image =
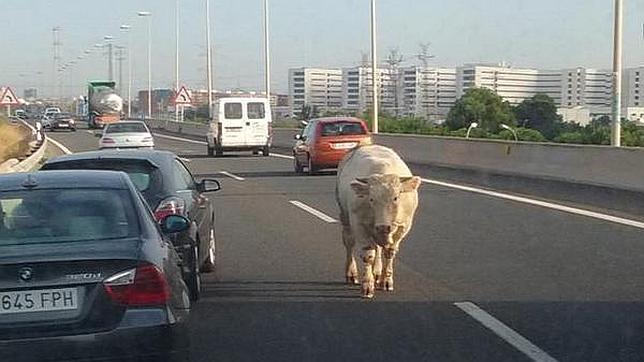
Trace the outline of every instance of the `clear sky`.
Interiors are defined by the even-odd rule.
[[[612,0],[539,0],[378,0],[379,42],[381,60],[390,48],[397,47],[407,57],[406,64],[413,64],[421,42],[431,42],[435,65],[455,66],[468,62],[506,62],[516,66],[551,68],[579,66],[610,68],[612,52]],[[119,26],[125,23],[133,26],[132,34],[135,88],[146,87],[146,19],[136,17],[136,11],[147,10],[153,12],[153,86],[170,88],[174,83],[175,0],[0,0],[0,55],[0,84],[15,86],[18,91],[29,86],[44,88],[52,83],[53,62],[52,27],[61,26],[62,58],[67,62],[101,42],[104,35],[113,35],[117,44],[127,45],[127,36],[119,33]],[[361,52],[369,52],[369,0],[270,0],[273,88],[279,91],[287,91],[287,71],[289,67],[310,66],[353,66],[361,60]],[[215,89],[235,88],[261,89],[263,80],[262,25],[262,0],[211,0],[213,29]],[[180,0],[181,80],[190,87],[203,87],[205,83],[205,0]],[[644,42],[642,35],[644,1],[625,1],[625,66],[644,64]],[[86,79],[107,77],[107,61],[102,51],[95,51],[75,66],[73,73],[65,75],[66,93],[82,93]]]

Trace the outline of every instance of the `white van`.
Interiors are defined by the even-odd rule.
[[[269,100],[265,98],[221,98],[215,105],[213,112],[213,118],[207,134],[207,151],[209,156],[221,156],[226,151],[250,150],[255,154],[262,152],[263,156],[269,156],[272,136],[272,118]]]

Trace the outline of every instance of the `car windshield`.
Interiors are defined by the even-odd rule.
[[[90,170],[104,170],[121,171],[126,173],[137,189],[145,194],[156,183],[160,182],[158,175],[158,169],[146,161],[129,159],[116,159],[104,158],[102,159],[93,159],[58,162],[49,163],[44,166],[42,170],[81,170],[85,169]]]
[[[321,124],[321,136],[331,136],[354,135],[363,135],[367,133],[363,126],[357,122],[341,122],[330,122]]]
[[[72,115],[68,113],[54,113],[54,118],[59,119],[68,118],[72,118]]]
[[[110,134],[117,133],[148,133],[148,129],[146,127],[143,123],[137,123],[118,123],[109,125],[104,132]]]
[[[9,192],[0,192],[0,245],[6,245],[62,242],[107,239],[116,239],[134,236],[138,231],[138,224],[133,214],[133,205],[126,191],[116,190],[90,189],[57,189],[55,190],[40,190]]]

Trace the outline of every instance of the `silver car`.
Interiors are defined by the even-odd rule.
[[[99,144],[99,149],[118,148],[116,149],[133,148],[154,148],[154,139],[146,124],[140,121],[122,121],[115,123],[106,125],[102,133],[98,133],[96,137],[100,137]]]

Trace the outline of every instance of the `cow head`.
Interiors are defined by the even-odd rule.
[[[420,187],[421,180],[418,176],[402,177],[391,174],[384,175],[376,174],[366,178],[358,178],[351,182],[351,186],[356,195],[367,200],[373,213],[374,221],[374,228],[373,233],[376,243],[383,245],[389,243],[391,235],[397,227],[398,214],[403,193],[414,192]]]

